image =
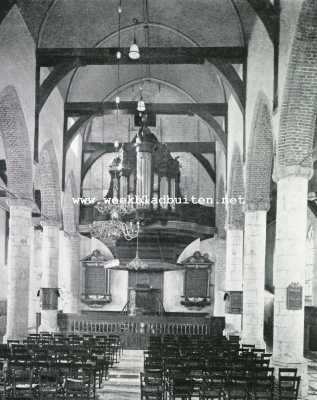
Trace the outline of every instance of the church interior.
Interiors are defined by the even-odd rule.
[[[1,0],[0,13],[0,399],[199,400],[289,400],[317,398],[317,125],[317,0]]]

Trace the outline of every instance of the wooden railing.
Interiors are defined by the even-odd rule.
[[[60,329],[64,332],[78,334],[94,334],[99,335],[106,334],[115,334],[120,335],[123,345],[127,348],[134,348],[141,349],[147,347],[149,336],[154,335],[209,335],[216,336],[221,335],[224,328],[224,318],[220,317],[208,317],[192,316],[188,317],[184,314],[183,316],[158,316],[138,315],[131,317],[119,313],[114,315],[106,315],[103,320],[100,317],[93,320],[87,317],[70,314],[64,314],[60,316]]]

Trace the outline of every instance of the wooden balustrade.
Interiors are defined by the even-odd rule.
[[[148,341],[150,335],[207,335],[216,336],[221,335],[224,328],[224,318],[220,317],[180,316],[153,316],[139,315],[132,317],[120,314],[109,315],[105,314],[103,320],[100,316],[93,319],[89,316],[82,316],[70,314],[62,314],[59,319],[61,331],[66,333],[106,335],[113,334],[120,335],[124,347],[141,349],[147,347]]]

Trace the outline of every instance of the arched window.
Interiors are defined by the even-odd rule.
[[[83,288],[82,301],[89,305],[94,307],[103,305],[107,303],[111,302],[110,281],[110,270],[105,268],[105,263],[109,261],[109,258],[108,258],[98,250],[94,250],[90,255],[81,260],[83,269]]]

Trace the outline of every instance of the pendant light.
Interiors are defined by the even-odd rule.
[[[140,114],[140,115],[145,112],[146,108],[145,103],[143,99],[142,92],[142,86],[140,89],[140,98],[137,104],[137,110]]]
[[[140,57],[140,53],[139,48],[136,42],[136,29],[134,26],[134,31],[133,42],[130,46],[129,53],[129,58],[133,60],[138,60]],[[133,20],[133,21],[136,27],[137,22],[138,24],[138,20],[136,19]]]
[[[117,65],[117,86],[119,89],[120,85],[120,60],[122,56],[121,50],[121,19],[122,9],[121,0],[119,0],[118,9],[117,8],[118,14],[118,49],[116,53]],[[119,116],[119,105],[121,100],[119,95],[118,92],[115,98],[116,108],[116,116],[118,122]]]

